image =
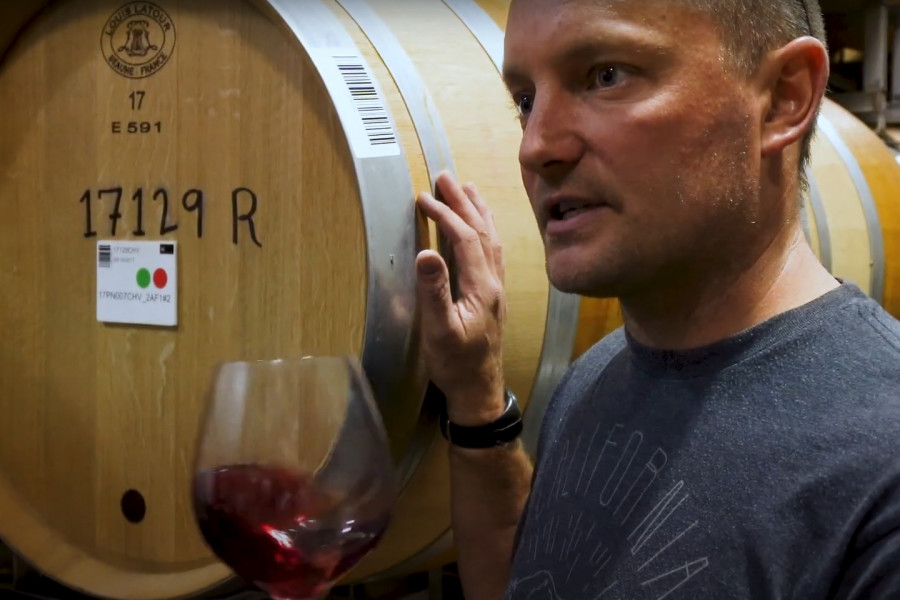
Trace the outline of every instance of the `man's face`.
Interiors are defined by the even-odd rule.
[[[751,81],[731,71],[717,30],[709,18],[669,0],[514,0],[507,25],[504,77],[522,114],[523,132],[520,155],[523,178],[546,248],[547,269],[552,283],[563,291],[599,296],[624,296],[713,275],[738,263],[759,244],[767,213],[761,204],[759,131],[765,116],[761,96]]]

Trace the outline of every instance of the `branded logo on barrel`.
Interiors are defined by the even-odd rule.
[[[116,72],[125,77],[136,79],[148,77],[156,73],[166,64],[173,54],[176,38],[174,24],[168,13],[157,5],[149,2],[130,2],[117,9],[104,26],[101,38],[101,45],[106,62]]]

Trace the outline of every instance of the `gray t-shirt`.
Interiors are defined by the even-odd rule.
[[[900,599],[900,324],[853,285],[845,284],[808,305],[789,311],[730,339],[688,352],[655,351],[637,343],[621,329],[594,347],[571,368],[557,390],[543,422],[533,488],[520,528],[507,599],[653,599]]]

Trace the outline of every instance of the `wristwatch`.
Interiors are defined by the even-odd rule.
[[[504,412],[494,421],[485,425],[468,427],[459,425],[451,422],[445,409],[440,413],[440,430],[444,437],[454,445],[462,448],[481,449],[501,446],[513,441],[522,433],[523,424],[516,396],[507,387],[505,391],[506,405]]]

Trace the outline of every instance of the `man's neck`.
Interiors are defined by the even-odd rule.
[[[839,283],[821,264],[807,243],[798,227],[787,233],[784,240],[776,240],[754,263],[752,267],[737,274],[727,274],[675,289],[664,289],[640,296],[621,298],[626,327],[631,335],[642,344],[655,348],[674,350],[697,348],[725,339],[789,310],[803,305],[838,287]]]

